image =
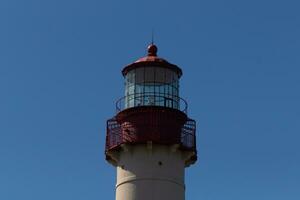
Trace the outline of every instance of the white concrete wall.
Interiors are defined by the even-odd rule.
[[[122,150],[116,154],[117,170],[116,196],[116,200],[184,200],[185,196],[184,173],[185,163],[187,156],[176,148],[171,146],[153,145],[145,145],[123,146]]]

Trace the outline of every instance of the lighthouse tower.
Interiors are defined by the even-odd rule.
[[[187,103],[179,95],[179,80],[182,75],[182,70],[177,66],[157,56],[157,47],[152,43],[148,48],[148,55],[125,67],[122,71],[125,81],[125,96],[118,100],[116,104],[117,115],[107,121],[107,129],[105,153],[107,161],[117,168],[116,193],[116,200],[185,200],[185,187],[184,176],[185,168],[193,164],[197,159],[196,142],[196,122],[187,116]]]

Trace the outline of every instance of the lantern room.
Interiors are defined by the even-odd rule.
[[[152,44],[148,48],[148,55],[125,67],[122,72],[125,79],[125,96],[122,100],[123,105],[123,109],[141,106],[159,106],[172,108],[176,109],[180,109],[181,101],[179,97],[179,80],[182,74],[181,69],[175,65],[172,64],[161,58],[157,57],[157,47]]]

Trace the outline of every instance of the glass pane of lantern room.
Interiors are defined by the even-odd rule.
[[[155,70],[155,67],[146,67],[145,70],[145,77],[144,82],[147,83],[154,83],[155,81],[155,72],[154,74]]]
[[[147,67],[143,68],[145,69],[144,88],[144,105],[151,106],[155,105],[155,95],[154,91],[155,75],[155,67]]]
[[[145,68],[143,67],[139,68],[138,67],[135,71],[135,98],[134,102],[135,106],[140,106],[144,105],[144,97],[143,95],[145,86],[144,83]]]
[[[128,72],[125,78],[125,101],[124,108],[129,108],[134,106],[134,100],[135,86],[134,82],[135,78],[135,70],[131,70],[133,71]]]
[[[159,84],[165,84],[165,76],[166,70],[169,70],[164,68],[158,67],[157,67],[155,71],[155,82]]]

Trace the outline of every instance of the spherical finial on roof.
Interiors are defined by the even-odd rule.
[[[148,56],[157,56],[157,53],[158,49],[156,45],[152,44],[151,43],[148,47]]]

